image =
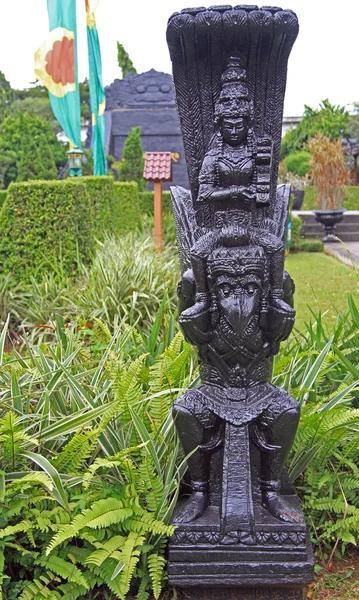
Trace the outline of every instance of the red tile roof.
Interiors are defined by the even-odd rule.
[[[144,171],[143,176],[145,180],[154,181],[172,181],[172,169],[171,152],[145,152],[144,157],[145,161],[144,166]]]

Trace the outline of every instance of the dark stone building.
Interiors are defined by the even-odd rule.
[[[153,152],[159,152],[170,151],[179,155],[178,161],[173,163],[173,180],[172,184],[163,184],[166,190],[173,184],[188,187],[188,178],[181,133],[176,108],[171,75],[153,70],[137,75],[128,74],[124,80],[116,79],[111,85],[106,88],[106,152],[120,160],[124,143],[129,132],[134,126],[141,126],[141,138],[144,151]]]

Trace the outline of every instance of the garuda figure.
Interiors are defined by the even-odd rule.
[[[298,535],[305,548],[305,528],[302,514],[284,470],[285,461],[294,439],[299,417],[299,404],[285,392],[271,383],[273,357],[278,352],[279,344],[289,336],[294,322],[293,296],[294,284],[284,269],[284,244],[290,191],[288,186],[276,186],[287,59],[299,27],[294,13],[275,8],[235,7],[224,6],[207,9],[189,9],[173,15],[169,21],[167,36],[172,62],[178,110],[183,134],[191,191],[172,187],[172,199],[182,274],[178,290],[181,327],[187,340],[198,348],[202,384],[188,391],[175,402],[173,413],[177,430],[186,455],[191,479],[191,495],[179,503],[174,516],[178,529],[172,544],[205,542],[221,544],[257,544],[263,539],[263,531],[284,532],[284,536]],[[170,562],[170,580],[179,584],[176,568]]]

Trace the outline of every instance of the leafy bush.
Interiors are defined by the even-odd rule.
[[[6,198],[7,192],[6,190],[0,190],[0,212],[2,207],[4,203]]]
[[[103,236],[104,232],[109,231],[112,227],[112,217],[111,213],[112,207],[114,190],[112,177],[100,176],[88,176],[77,178],[77,181],[84,183],[90,198],[93,209],[94,229],[96,236]]]
[[[64,182],[28,182],[12,184],[8,190],[6,200],[0,214],[0,263],[3,273],[11,272],[16,280],[29,281],[30,277],[43,270],[59,269],[68,274],[76,273],[80,261],[88,262],[93,243],[92,236],[92,226],[93,220],[89,197],[82,182],[68,180]]]
[[[153,249],[153,242],[152,238],[139,237],[134,234],[129,234],[118,239],[113,238],[105,240],[105,243],[100,245],[92,264],[91,270],[86,271],[77,288],[68,297],[73,302],[74,308],[86,321],[93,322],[94,318],[105,319],[107,323],[111,324],[124,318],[132,324],[137,323],[146,331],[153,323],[164,296],[168,297],[170,309],[174,311],[177,304],[176,288],[179,277],[179,266],[173,247],[165,247],[160,255],[156,256]]]
[[[141,228],[141,213],[138,192],[138,188],[136,182],[114,182],[114,191],[112,203],[112,229],[117,234],[122,234],[127,232],[134,231]]]
[[[304,177],[308,172],[310,168],[310,152],[304,151],[300,151],[294,152],[286,156],[283,162],[286,170],[299,176]]]
[[[138,186],[139,191],[143,192],[144,186],[143,172],[144,168],[143,150],[140,135],[140,127],[134,127],[129,133],[124,145],[120,167],[119,172],[120,181],[136,182]]]
[[[51,125],[42,118],[38,116],[25,113],[16,118],[10,117],[5,118],[0,127],[0,182],[6,189],[12,181],[16,181],[18,173],[17,166],[20,156],[22,143],[25,138],[31,138],[34,143],[38,146],[40,142],[40,137],[44,135],[49,146],[57,168],[58,169],[66,163],[67,157],[66,149],[58,140],[52,129]]]
[[[153,216],[154,212],[154,191],[145,191],[139,193],[139,197],[141,213]],[[171,196],[170,192],[163,192],[162,197],[162,202],[163,214],[172,214]]]
[[[323,251],[323,242],[318,239],[308,239],[301,237],[302,223],[302,219],[299,217],[292,217],[292,235],[291,246],[290,248],[291,252],[319,252]]]
[[[301,419],[288,465],[291,478],[296,484],[311,533],[312,541],[321,557],[330,560],[339,544],[343,553],[348,543],[356,545],[359,537],[359,497],[357,491],[359,487],[359,369],[359,312],[352,297],[349,295],[349,313],[339,316],[333,333],[328,335],[322,314],[313,317],[313,322],[307,326],[307,333],[293,338],[283,347],[275,362],[274,383],[283,387],[301,404]]]
[[[323,252],[323,243],[320,239],[310,238],[302,238],[291,245],[291,250],[298,252]]]
[[[299,217],[292,217],[291,221],[292,225],[292,244],[295,244],[300,240],[302,227],[302,219]]]
[[[346,196],[343,202],[343,207],[349,210],[359,210],[359,186],[347,186],[347,191]],[[305,190],[304,200],[302,210],[312,210],[316,208],[315,191],[312,186],[308,186]]]
[[[16,164],[17,172],[16,182],[32,180],[46,180],[57,179],[58,173],[52,154],[50,146],[47,142],[45,135],[41,134],[37,142],[30,133],[26,133],[21,141],[19,158]]]
[[[320,103],[319,109],[313,109],[305,104],[303,117],[300,123],[295,127],[289,129],[282,139],[280,153],[281,159],[291,153],[302,150],[308,140],[319,132],[332,140],[336,140],[341,139],[344,135],[349,118],[349,114],[345,107],[331,104],[327,98]]]
[[[179,482],[185,469],[170,412],[171,405],[178,392],[187,388],[194,376],[190,347],[178,333],[174,338],[173,317],[168,319],[161,310],[148,336],[137,330],[120,327],[112,337],[101,323],[92,333],[91,342],[81,341],[82,331],[65,330],[63,320],[58,317],[53,342],[45,348],[28,346],[28,354],[21,358],[15,354],[6,364],[0,350],[0,488],[2,496],[0,506],[0,588],[5,598],[19,598],[34,600],[46,592],[46,597],[91,599],[108,588],[116,598],[124,599],[132,586],[139,600],[147,600],[150,590],[158,599],[164,579],[166,537],[174,530],[168,524],[177,499]],[[3,348],[5,329],[0,337],[0,348]]]

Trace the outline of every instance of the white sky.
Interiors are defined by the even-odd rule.
[[[300,32],[289,59],[287,87],[284,114],[288,116],[302,115],[304,103],[316,108],[326,96],[332,103],[350,106],[353,101],[359,101],[359,0],[343,0],[339,2],[332,0],[289,0],[285,4],[297,13],[300,25]],[[133,61],[139,73],[153,68],[166,72],[172,72],[165,36],[167,19],[172,13],[190,5],[196,6],[202,4],[184,0],[101,0],[96,15],[102,53],[104,85],[108,85],[121,74],[117,64],[116,40],[122,43]],[[0,0],[1,12],[0,51],[0,69],[14,88],[29,87],[29,83],[35,80],[33,70],[33,56],[36,50],[46,38],[48,33],[48,22],[46,0]],[[77,0],[77,12],[79,76],[82,81],[88,73],[84,0]]]

